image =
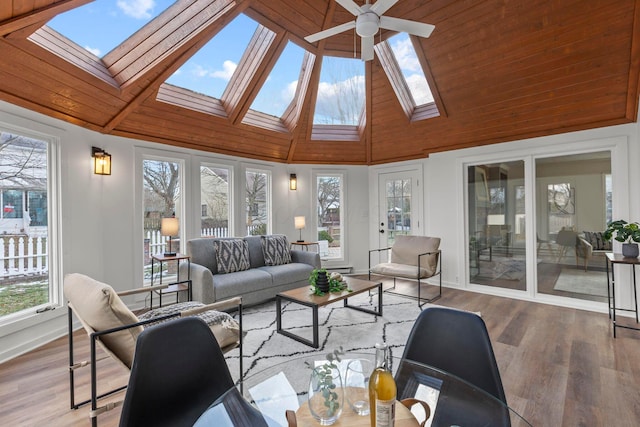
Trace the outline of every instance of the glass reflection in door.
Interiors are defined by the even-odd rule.
[[[470,283],[519,290],[526,290],[526,256],[525,243],[526,239],[524,201],[525,196],[524,185],[524,161],[506,162],[468,166],[468,196],[467,200],[468,212],[468,223],[469,261],[468,276]]]

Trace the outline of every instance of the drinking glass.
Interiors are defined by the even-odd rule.
[[[345,393],[348,404],[358,415],[364,416],[369,415],[370,411],[369,398],[369,381],[373,368],[373,364],[370,360],[364,359],[354,359],[349,362],[346,369],[345,380]]]

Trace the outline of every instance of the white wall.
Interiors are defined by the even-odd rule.
[[[0,123],[13,129],[25,129],[56,137],[60,140],[60,184],[62,269],[57,280],[67,273],[80,272],[110,284],[117,290],[141,286],[142,270],[141,224],[141,211],[135,193],[140,191],[140,185],[136,185],[141,178],[134,168],[141,151],[153,150],[155,154],[183,157],[185,161],[187,187],[185,196],[187,204],[185,215],[191,219],[183,237],[187,239],[199,236],[200,195],[198,184],[200,161],[232,166],[235,177],[234,184],[235,194],[240,194],[243,183],[241,177],[246,167],[270,170],[272,174],[273,232],[285,234],[292,240],[297,239],[298,232],[294,227],[293,216],[304,215],[310,220],[312,213],[313,184],[311,178],[314,170],[335,170],[345,174],[347,185],[345,189],[349,210],[346,215],[348,245],[345,260],[339,264],[362,264],[362,254],[367,245],[362,237],[367,235],[367,211],[360,208],[368,206],[367,178],[367,168],[363,166],[291,165],[257,161],[184,149],[125,138],[105,135],[38,114],[0,101]],[[13,357],[66,333],[67,308],[59,308],[53,311],[41,313],[24,320],[0,326],[0,361]],[[102,148],[112,155],[112,174],[108,176],[93,175],[91,152],[92,145]],[[235,218],[235,235],[243,235],[243,209],[239,208]],[[288,187],[289,173],[298,173],[298,191],[290,191]],[[307,240],[316,240],[311,226],[302,231]],[[235,206],[244,206],[236,199]]]

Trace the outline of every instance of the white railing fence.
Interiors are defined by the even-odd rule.
[[[0,237],[0,278],[19,276],[27,276],[42,275],[48,273],[48,263],[47,242],[46,237],[33,237],[21,236],[19,237]]]

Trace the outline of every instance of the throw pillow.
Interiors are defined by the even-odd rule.
[[[287,238],[283,235],[273,235],[269,236],[262,236],[262,248],[266,266],[271,266],[291,263],[291,257],[289,245]]]
[[[585,239],[588,242],[592,245],[593,250],[612,250],[612,241],[605,241],[603,237],[603,232],[592,232],[584,231]]]
[[[223,239],[221,240],[215,240],[214,243],[218,273],[223,274],[246,270],[250,268],[248,243],[243,239]]]

